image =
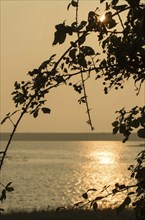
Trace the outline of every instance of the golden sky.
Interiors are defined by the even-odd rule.
[[[48,59],[50,55],[57,53],[58,57],[63,51],[67,49],[66,45],[52,47],[53,38],[55,29],[55,25],[67,20],[70,22],[73,18],[74,12],[72,8],[67,12],[67,6],[70,1],[66,0],[65,1],[59,0],[50,1],[48,0],[43,1],[35,0],[30,1],[26,0],[12,1],[14,0],[2,0],[1,3],[1,117],[4,117],[6,113],[16,110],[11,99],[11,94],[13,90],[13,85],[15,81],[21,81],[26,78],[28,71],[38,67],[43,61]],[[85,107],[78,104],[79,96],[73,90],[71,87],[61,86],[50,93],[48,97],[48,101],[46,105],[52,110],[50,115],[41,115],[36,119],[34,119],[28,115],[23,119],[17,131],[20,132],[90,132],[90,129],[86,123],[87,117]],[[87,83],[88,90],[88,94],[93,122],[95,128],[95,132],[111,132],[111,125],[110,125],[116,116],[114,112],[124,107],[129,109],[136,105],[144,105],[144,88],[142,88],[140,95],[136,97],[132,81],[126,83],[124,90],[112,91],[106,96],[103,92],[103,87],[98,81],[90,80],[90,83]],[[99,0],[80,0],[80,19],[86,20],[88,12],[95,9],[99,4]],[[6,122],[1,128],[1,131],[11,131],[12,127],[10,123]],[[92,44],[97,44],[97,39],[94,39]]]

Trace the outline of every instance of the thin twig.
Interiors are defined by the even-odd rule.
[[[86,113],[87,111],[88,118],[88,122],[87,122],[90,126],[92,131],[93,129],[94,131],[94,127],[93,127],[90,113],[90,109],[89,107],[87,93],[85,85],[85,80],[83,74],[83,69],[80,65],[80,71],[82,83],[83,90],[85,99],[85,104],[87,109]],[[76,24],[78,28],[78,14],[79,0],[77,2],[78,4],[76,8]],[[78,40],[80,39],[79,29],[77,32]],[[80,51],[80,46],[79,41],[77,42],[78,44],[79,54],[81,50]]]
[[[119,13],[118,12],[118,17],[120,22],[123,29],[124,31],[124,26],[123,22]]]
[[[0,171],[2,169],[3,163],[7,153],[9,147],[14,135],[17,128],[24,114],[26,113],[29,106],[34,98],[34,97],[33,95],[23,111],[21,112],[20,116],[17,121],[16,124],[15,124],[9,139],[3,154],[2,158],[0,162]]]
[[[107,194],[99,198],[99,200],[94,199],[90,200],[89,200],[85,203],[81,205],[76,207],[75,209],[79,209],[85,207],[89,204],[94,202],[97,201],[103,200],[103,199],[108,197],[112,195],[113,197],[114,193],[112,191],[111,193],[107,193]],[[117,193],[121,193],[128,190],[128,189],[133,188],[138,186],[138,184],[133,184],[135,185],[125,186],[127,187],[121,190],[116,192]]]

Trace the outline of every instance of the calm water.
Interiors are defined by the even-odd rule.
[[[145,148],[140,146],[140,142],[127,142],[125,145],[120,142],[106,141],[76,142],[30,142],[13,142],[2,170],[1,181],[5,184],[12,181],[15,191],[9,194],[6,201],[2,206],[8,210],[13,209],[35,209],[51,207],[56,207],[66,205],[71,205],[81,200],[81,194],[90,188],[96,188],[98,193],[104,185],[112,184],[112,186],[117,182],[128,184],[130,181],[128,168],[130,164],[136,164],[134,159],[139,152]],[[109,201],[109,199],[100,204],[103,207],[116,206],[118,199],[112,196]],[[120,194],[119,200],[123,199]],[[0,143],[4,146],[5,142]]]

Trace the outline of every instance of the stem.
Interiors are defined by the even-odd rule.
[[[83,34],[70,46],[63,54],[55,64],[52,70],[52,72],[56,69],[60,62],[65,56],[74,46],[74,45],[78,43],[78,41],[86,35],[86,37],[89,33],[89,31],[85,31],[84,33],[83,31]]]
[[[79,71],[75,73],[62,75],[62,76],[66,77],[67,76],[69,78],[75,76],[75,75],[79,75],[81,72],[86,73],[89,71],[100,70],[107,68],[118,66],[115,64],[113,65],[112,65],[105,67],[94,67],[90,69],[84,70]]]
[[[123,22],[119,13],[118,12],[118,17],[120,22],[123,29],[124,31],[124,26]]]
[[[0,165],[0,169],[1,171],[6,155],[8,150],[11,142],[15,133],[16,130],[22,118],[27,111],[28,108],[34,98],[34,97],[33,95],[23,111],[21,112],[20,116],[17,121],[15,125],[14,126],[13,130],[11,134],[5,149],[3,153],[2,160],[1,158]]]
[[[2,158],[0,162],[0,171],[2,168],[2,166],[7,153],[8,149],[13,137],[18,125],[22,118],[25,113],[24,111],[23,111],[18,119],[16,124],[15,124],[12,132],[9,139],[3,154]]]
[[[85,82],[83,74],[83,69],[80,65],[80,71],[82,83],[83,90],[85,99],[85,103],[87,110],[88,118],[88,122],[87,122],[90,126],[92,131],[93,129],[94,131],[94,127],[93,127],[90,113],[90,109],[89,107],[87,93],[85,85]],[[76,8],[76,22],[78,28],[78,12],[79,4],[79,0],[77,1],[78,5]],[[77,32],[78,40],[80,39],[79,30]],[[78,41],[78,46],[79,52],[79,54],[81,50],[80,49],[80,45]]]
[[[15,125],[11,118],[9,117],[10,122],[13,124],[14,127]]]
[[[75,208],[75,209],[79,209],[84,207],[93,202],[103,200],[103,199],[108,197],[112,195],[114,195],[114,193],[112,192],[107,194],[103,196],[101,196],[103,197],[98,200],[94,200],[96,199],[89,200],[85,203]],[[131,188],[139,186],[137,185],[139,184],[136,184],[128,186],[127,187],[115,193],[120,193],[126,191]]]
[[[128,7],[124,9],[119,11],[119,10],[115,13],[111,16],[113,17],[129,9],[131,9],[131,7],[129,5]]]
[[[5,185],[4,186],[1,182],[0,185],[4,187],[5,188],[6,188]]]

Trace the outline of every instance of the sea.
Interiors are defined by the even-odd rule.
[[[10,147],[1,172],[1,178],[0,182],[4,185],[10,182],[14,189],[14,191],[7,194],[7,199],[3,202],[2,207],[8,212],[13,210],[17,211],[24,210],[28,211],[54,208],[61,207],[73,206],[74,204],[83,200],[82,194],[86,192],[89,189],[96,189],[96,191],[90,191],[90,197],[99,196],[104,186],[109,186],[108,191],[112,189],[116,183],[127,184],[131,184],[132,182],[128,168],[131,165],[136,164],[135,158],[140,151],[145,150],[145,146],[142,141],[129,141],[124,144],[119,141],[13,141]],[[99,205],[101,208],[116,207],[123,201],[125,195],[121,194],[117,196],[112,196],[100,201]],[[6,146],[6,141],[1,141],[2,146]],[[0,190],[2,190],[3,186],[0,186]]]

